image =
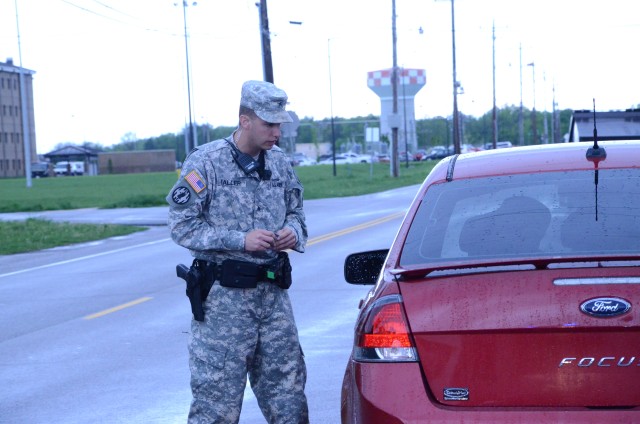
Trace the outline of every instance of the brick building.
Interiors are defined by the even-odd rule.
[[[176,157],[175,150],[171,149],[163,150],[126,151],[118,152],[102,152],[98,154],[98,171],[100,175],[111,174],[141,173],[152,172],[171,172],[176,170]]]
[[[6,63],[0,62],[0,178],[25,177],[25,152],[23,122],[23,110],[26,110],[28,138],[30,149],[30,158],[26,159],[30,163],[37,161],[33,97],[33,77],[34,71],[15,66],[12,59],[7,59]],[[20,84],[20,74],[23,78],[24,86],[25,104],[23,108]]]

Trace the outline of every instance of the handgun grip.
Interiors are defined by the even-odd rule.
[[[189,272],[189,267],[183,264],[178,264],[176,267],[176,273],[179,278],[184,279],[186,280]]]

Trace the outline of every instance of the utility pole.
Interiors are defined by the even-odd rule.
[[[546,72],[543,72],[543,94],[544,92],[543,99],[544,106],[543,115],[543,143],[548,145],[549,141],[548,118],[547,108],[546,89]]]
[[[406,100],[405,85],[405,70],[404,65],[400,73],[400,78],[402,78],[402,87],[403,103],[404,135],[405,156],[404,161],[407,169],[409,166],[409,150],[408,145],[407,122]]]
[[[536,101],[535,96],[536,98],[535,79],[535,64],[536,63],[532,62],[527,65],[532,67],[533,91],[533,107],[531,115],[532,129],[532,135],[533,137],[532,144],[538,144],[537,126],[536,113]]]
[[[28,118],[27,103],[26,105],[27,100],[24,77],[24,70],[22,66],[21,46],[18,13],[17,0],[15,0],[16,21],[17,37],[18,41],[19,67],[18,73],[19,73],[20,96],[23,139],[24,149],[24,164],[26,183],[26,187],[28,188],[32,187],[31,168],[31,144],[29,129],[30,127]]]
[[[273,68],[270,41],[270,35],[268,21],[267,4],[267,0],[260,0],[259,7],[260,30],[262,47],[263,65],[263,70],[264,80],[267,82],[274,83]]]
[[[390,169],[392,177],[399,177],[398,145],[398,128],[399,124],[398,119],[398,83],[397,60],[397,48],[396,19],[396,13],[395,0],[392,0],[392,47],[393,45],[392,77],[393,115],[391,124],[392,132],[392,137]]]
[[[184,32],[185,45],[186,63],[187,96],[188,100],[188,111],[189,121],[188,138],[185,137],[185,157],[196,146],[195,139],[192,116],[191,86],[190,79],[189,53],[188,42],[187,20],[186,15],[187,1],[183,0],[183,10]]]
[[[496,41],[495,32],[495,22],[493,22],[492,29],[492,58],[493,60],[492,64],[493,86],[493,111],[492,115],[493,141],[493,149],[497,149],[498,134],[497,119],[496,96],[496,86],[495,49],[495,39]]]
[[[522,80],[522,47],[520,43],[519,50],[519,60],[520,82],[520,104],[518,122],[519,138],[518,145],[524,145],[524,130],[523,107],[523,103]]]
[[[555,93],[555,82],[554,80],[552,91],[553,95],[552,110],[552,143],[558,143],[562,141],[560,134],[559,119],[557,108],[556,109],[557,105]]]
[[[331,46],[330,42],[331,40],[329,37],[328,42],[328,56],[329,78],[329,93],[330,97],[331,129],[332,151],[333,170],[333,174],[334,178],[337,174],[336,163],[335,155],[336,157],[336,145],[335,130],[333,108],[332,85],[331,57]]]
[[[455,38],[455,29],[454,6],[454,0],[451,1],[452,36],[452,52],[453,74],[453,133],[454,153],[459,154],[461,150],[460,135],[459,124],[460,126],[457,98],[458,90],[458,86],[456,70],[456,61]]]

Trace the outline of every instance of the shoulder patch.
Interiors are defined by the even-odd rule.
[[[179,185],[174,187],[170,195],[171,202],[176,205],[182,206],[186,205],[190,202],[192,197],[191,192],[188,187],[183,186]]]
[[[206,186],[203,180],[198,173],[194,170],[187,174],[184,178],[191,187],[197,194],[204,190]]]

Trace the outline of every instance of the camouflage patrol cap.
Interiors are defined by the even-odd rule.
[[[270,123],[289,123],[293,121],[288,112],[286,112],[285,107],[288,98],[285,92],[269,82],[252,80],[244,83],[242,88],[240,105],[253,110],[259,118]]]

